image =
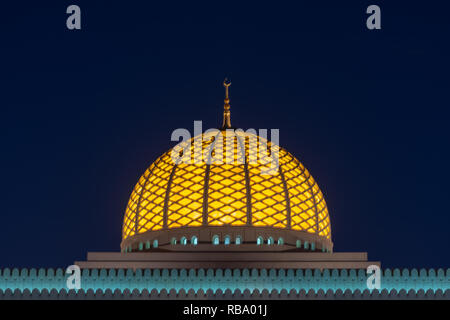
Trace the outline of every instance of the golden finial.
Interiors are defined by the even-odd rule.
[[[229,91],[229,86],[231,85],[231,81],[226,78],[225,78],[223,82],[223,86],[225,87],[225,92],[224,107],[223,120],[222,129],[227,129],[231,128],[230,106]]]

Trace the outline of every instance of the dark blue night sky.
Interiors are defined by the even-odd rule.
[[[136,1],[74,1],[2,3],[0,27],[1,184],[0,267],[63,267],[85,258],[86,251],[119,251],[123,213],[131,191],[141,174],[161,154],[171,148],[170,133],[177,128],[193,129],[193,120],[203,120],[204,129],[220,125],[223,103],[222,79],[228,75],[233,81],[231,92],[232,125],[243,128],[280,128],[280,144],[300,159],[313,175],[324,193],[330,211],[335,251],[368,251],[370,260],[381,260],[383,267],[450,267],[450,221],[449,198],[450,190],[449,115],[450,75],[450,7],[442,1],[358,1],[310,1],[288,5],[275,1],[250,4],[212,1],[198,6],[190,2]],[[82,12],[82,30],[70,32],[66,27],[66,7],[71,4],[80,5]],[[366,7],[378,3],[382,13],[382,30],[369,31],[366,27]]]

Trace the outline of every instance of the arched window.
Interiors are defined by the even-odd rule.
[[[187,238],[183,236],[182,238],[181,236],[180,243],[180,244],[185,245],[187,244]]]
[[[177,243],[177,241],[175,237],[171,238],[171,243],[170,241],[171,245],[176,245]]]
[[[212,244],[215,245],[219,245],[219,237],[218,235],[214,235],[212,238]]]
[[[277,244],[279,245],[283,245],[284,243],[284,241],[282,237],[278,238]]]
[[[197,245],[198,244],[198,240],[197,236],[192,236],[191,240],[191,244],[193,245]]]
[[[305,241],[304,244],[304,249],[309,249],[309,245],[308,241]]]
[[[231,239],[229,235],[226,235],[224,238],[224,243],[225,245],[229,245],[231,243]]]
[[[311,245],[311,250],[314,251],[315,251],[315,242],[312,242]]]
[[[147,250],[151,248],[151,244],[149,240],[147,242],[146,240],[145,249],[147,249]]]
[[[297,248],[301,248],[301,240],[296,240],[296,246]]]
[[[141,242],[140,241],[138,248],[139,251],[142,251],[144,246],[145,245]]]
[[[242,242],[241,236],[239,234],[237,237],[236,235],[235,243],[236,245],[240,245]]]
[[[274,239],[271,237],[269,237],[267,241],[268,246],[269,245],[273,245],[274,243]]]
[[[264,240],[262,236],[258,236],[260,237],[257,237],[257,242],[256,240],[257,245],[262,245],[264,241]]]
[[[158,248],[158,241],[156,238],[153,242],[153,248]]]

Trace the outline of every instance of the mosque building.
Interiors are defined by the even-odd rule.
[[[231,124],[229,90],[230,82],[225,81],[225,100],[222,126],[217,130],[204,133],[181,143],[163,154],[153,162],[140,178],[132,191],[124,216],[120,252],[88,252],[86,260],[73,263],[81,268],[80,289],[70,290],[66,286],[67,276],[64,269],[0,269],[0,299],[18,298],[107,299],[206,299],[421,299],[450,299],[450,269],[411,270],[381,269],[381,261],[369,261],[367,252],[334,252],[333,248],[331,219],[324,196],[311,174],[296,157],[283,148],[253,133],[234,130]],[[368,269],[378,271],[381,280],[379,288],[370,287]],[[277,165],[268,172],[273,162]]]

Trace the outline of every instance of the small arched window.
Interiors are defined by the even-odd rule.
[[[180,244],[185,245],[187,244],[187,238],[183,236],[182,238],[181,236],[180,243]]]
[[[269,245],[273,245],[274,243],[274,239],[271,237],[269,237],[267,241],[268,246]]]
[[[156,238],[153,242],[153,248],[158,248],[158,241]]]
[[[301,240],[296,240],[296,246],[297,248],[301,248]]]
[[[260,237],[257,237],[257,242],[256,240],[257,245],[262,245],[264,241],[264,240],[262,236],[258,236]]]
[[[239,234],[237,237],[236,235],[235,243],[236,245],[240,245],[242,242],[241,236]]]
[[[315,251],[315,242],[312,242],[311,245],[311,250],[314,251]]]
[[[308,241],[305,241],[304,244],[304,249],[309,249],[309,245]]]
[[[214,235],[212,238],[212,244],[215,245],[219,245],[219,237],[218,235]]]
[[[197,245],[198,244],[198,240],[197,236],[192,236],[191,240],[191,244],[193,245]]]
[[[226,235],[224,238],[224,243],[225,245],[229,245],[231,243],[231,239],[229,235]]]
[[[141,241],[138,246],[138,250],[141,251],[143,250],[144,246],[144,245]]]
[[[175,237],[171,238],[171,243],[170,241],[171,245],[176,245],[177,243],[177,241]]]
[[[283,245],[284,243],[284,241],[282,237],[278,238],[277,244],[279,245]]]

